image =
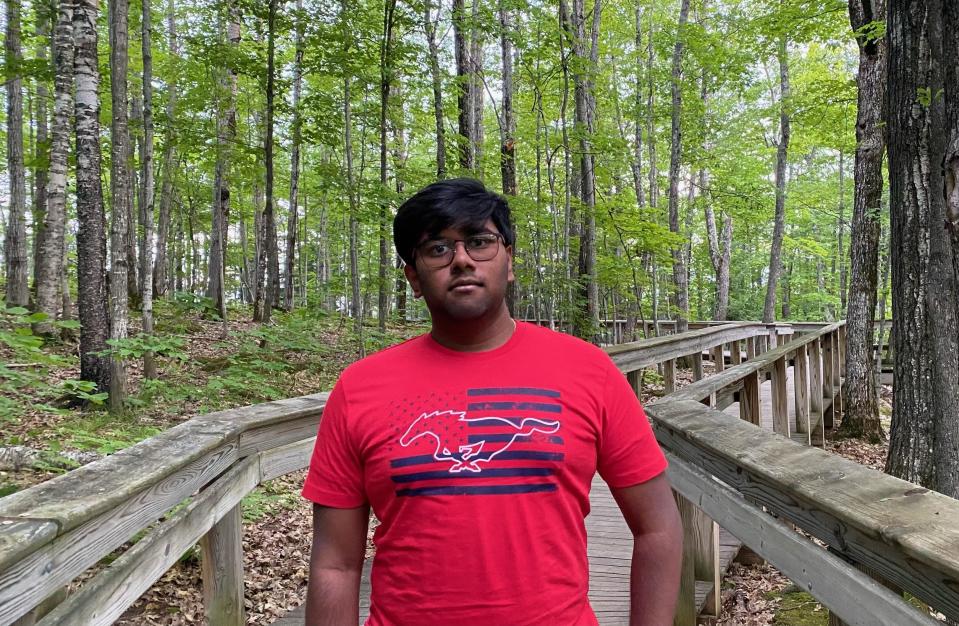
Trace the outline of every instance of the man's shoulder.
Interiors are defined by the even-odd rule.
[[[422,350],[422,345],[425,335],[419,335],[385,348],[352,363],[345,368],[340,377],[342,379],[348,379],[356,377],[361,377],[365,378],[373,374],[380,372],[385,368],[409,366],[409,359],[411,355]]]
[[[533,339],[534,349],[561,352],[567,358],[585,359],[591,361],[595,360],[604,363],[610,360],[605,351],[595,345],[577,337],[539,325],[527,323],[530,335]]]

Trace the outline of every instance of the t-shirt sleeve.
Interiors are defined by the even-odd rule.
[[[642,406],[624,375],[610,362],[607,372],[601,421],[600,445],[598,455],[598,471],[611,488],[622,488],[642,483],[654,478],[666,469],[667,461],[656,440]]]
[[[341,379],[335,386],[329,397],[323,413],[308,472],[302,491],[303,497],[318,504],[338,508],[353,508],[363,505],[366,501],[363,485],[363,465],[354,442],[355,434],[350,432],[346,396]]]

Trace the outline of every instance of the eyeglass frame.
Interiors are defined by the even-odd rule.
[[[422,256],[426,267],[433,270],[442,269],[451,265],[456,255],[457,243],[463,243],[464,250],[469,258],[476,262],[485,262],[493,260],[498,254],[500,246],[496,245],[494,253],[489,257],[485,259],[477,259],[470,253],[470,249],[467,245],[467,240],[476,237],[484,235],[491,235],[495,237],[497,244],[501,242],[506,246],[505,236],[503,234],[490,231],[483,231],[469,235],[466,239],[444,238],[446,237],[428,239],[420,243],[413,250],[413,262],[415,263],[417,254],[422,246],[434,242],[451,242],[451,251],[449,254],[449,260],[441,265],[432,266],[427,259],[430,257]]]

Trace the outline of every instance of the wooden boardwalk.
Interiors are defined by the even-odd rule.
[[[588,538],[588,554],[590,566],[590,585],[589,600],[602,626],[626,626],[629,619],[629,582],[632,547],[632,536],[608,487],[597,475],[593,481],[590,495],[591,513],[586,519]],[[724,572],[738,553],[741,543],[723,530],[720,539],[720,559]],[[361,586],[360,617],[359,624],[363,624],[369,612],[369,561],[365,564]],[[274,623],[278,626],[304,626],[304,616],[305,606],[301,605]],[[707,583],[697,583],[697,604],[702,607],[711,586]]]

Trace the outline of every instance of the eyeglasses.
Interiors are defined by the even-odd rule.
[[[469,236],[464,239],[433,239],[422,243],[416,247],[415,251],[426,267],[430,269],[439,269],[450,265],[454,259],[457,243],[462,243],[467,254],[473,261],[489,261],[497,255],[499,248],[499,240],[506,241],[502,234],[487,232]]]

